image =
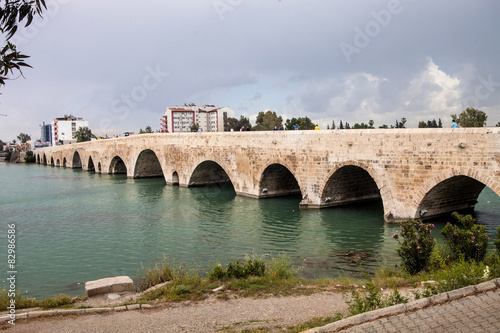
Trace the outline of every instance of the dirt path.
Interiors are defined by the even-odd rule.
[[[244,329],[256,327],[266,327],[276,330],[295,324],[304,322],[315,317],[322,317],[333,316],[337,313],[345,314],[347,310],[347,305],[341,293],[326,292],[307,296],[272,297],[263,299],[242,298],[223,301],[213,298],[201,302],[177,304],[169,306],[155,307],[151,309],[127,311],[93,315],[69,316],[22,320],[16,321],[16,325],[4,324],[0,327],[10,333],[19,332],[25,333],[64,332],[179,332],[239,332]]]

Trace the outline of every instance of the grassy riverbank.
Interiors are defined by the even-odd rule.
[[[327,291],[343,294],[349,306],[349,314],[352,315],[400,303],[483,282],[500,276],[500,257],[495,253],[490,254],[480,263],[458,259],[451,262],[442,259],[447,250],[441,247],[437,247],[426,270],[412,276],[400,267],[381,267],[375,274],[367,274],[362,280],[346,276],[338,279],[321,279],[309,280],[300,277],[298,269],[293,265],[285,254],[274,258],[249,258],[225,265],[218,264],[212,267],[210,271],[202,275],[193,269],[174,262],[165,257],[160,258],[144,268],[142,276],[136,279],[136,291],[140,292],[164,282],[163,286],[143,293],[137,302],[146,303],[163,303],[185,301],[197,301],[212,297],[227,299],[246,297],[288,296],[306,295]],[[44,309],[55,308],[76,308],[75,303],[84,299],[62,295],[42,300],[23,298],[16,295],[16,309],[39,307]],[[323,325],[344,318],[341,314],[333,313],[328,317],[316,317],[307,322],[284,328],[282,332],[298,332],[314,327]],[[5,311],[10,301],[6,291],[1,291],[0,296],[0,310]],[[270,332],[267,328],[263,327],[244,332]],[[226,332],[238,332],[229,326]]]
[[[165,286],[143,293],[140,302],[170,302],[202,300],[215,293],[218,298],[225,299],[232,297],[256,297],[302,295],[307,295],[318,292],[328,291],[345,293],[347,295],[356,290],[362,295],[365,290],[361,287],[369,284],[381,290],[402,288],[409,289],[415,288],[416,297],[420,297],[448,291],[500,277],[500,257],[496,254],[490,254],[481,262],[458,260],[451,262],[443,261],[440,253],[443,249],[437,248],[427,270],[411,275],[399,267],[381,267],[375,274],[366,274],[365,278],[357,279],[347,276],[336,279],[323,278],[311,280],[300,277],[299,272],[286,255],[266,259],[258,258],[246,259],[225,265],[217,264],[207,273],[203,275],[182,264],[177,264],[164,256],[143,269],[143,274],[135,280],[136,291],[141,292],[156,285],[166,282]],[[22,298],[18,293],[15,298],[17,309],[37,307],[48,308],[70,307],[76,302],[84,298],[62,295],[41,300],[30,298]],[[6,290],[0,292],[0,311],[5,311],[10,301]]]

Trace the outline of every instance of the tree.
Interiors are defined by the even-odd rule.
[[[33,151],[29,150],[26,153],[25,157],[24,159],[26,163],[35,163],[36,161],[36,159],[33,153]]]
[[[426,122],[424,121],[419,121],[418,126],[418,128],[427,128],[428,126]]]
[[[250,123],[249,119],[241,115],[239,120],[235,118],[229,117],[226,120],[224,127],[226,131],[228,131],[232,129],[236,131],[237,131],[243,127],[246,129],[251,129],[252,127]]]
[[[232,128],[233,130],[238,129],[242,127],[238,127],[238,119],[231,117],[227,117],[225,121],[224,128],[225,131],[230,131]]]
[[[494,126],[499,127],[500,127],[500,122],[499,122]]]
[[[18,24],[26,20],[25,27],[30,25],[35,15],[41,16],[43,10],[47,8],[44,0],[6,0],[0,9],[0,31],[5,34],[6,41],[4,46],[0,49],[0,86],[5,85],[5,81],[9,79],[7,75],[12,75],[17,71],[22,77],[22,67],[32,67],[24,61],[28,56],[20,53],[15,45],[9,41],[14,36],[18,29]]]
[[[139,134],[141,134],[154,133],[154,132],[151,127],[151,125],[150,127],[149,125],[145,127],[145,130],[140,129]]]
[[[92,133],[90,129],[86,126],[84,127],[79,127],[75,135],[77,142],[81,142],[90,141],[91,139],[91,138],[95,137]]]
[[[197,132],[199,128],[199,124],[197,123],[193,123],[190,129],[192,133],[193,132]]]
[[[443,126],[442,127],[442,122],[440,118],[439,119],[438,124],[438,128],[442,128]]]
[[[401,128],[405,128],[405,125],[407,121],[405,117],[401,118],[401,123],[399,124],[402,124]]]
[[[451,115],[452,120],[462,127],[482,127],[486,126],[487,117],[486,113],[480,110],[473,108],[468,108],[458,115]]]
[[[281,116],[277,116],[276,112],[268,110],[269,111],[263,112],[264,111],[259,112],[259,113],[256,118],[256,125],[254,129],[254,130],[261,131],[270,130],[274,130],[274,127],[279,128],[283,122],[283,120]]]
[[[340,124],[339,129],[344,129],[344,127],[342,121],[340,121]]]
[[[366,129],[370,128],[368,124],[362,123],[360,124],[356,123],[353,125],[353,129]]]
[[[20,133],[17,137],[17,138],[21,143],[25,143],[30,140],[31,140],[31,139],[30,135],[24,133]]]
[[[315,126],[315,124],[307,117],[298,117],[300,118],[295,118],[287,119],[285,126],[287,130],[293,130],[293,126],[298,123],[300,130],[314,130]]]
[[[335,122],[333,119],[331,128],[332,130],[336,128]]]
[[[389,128],[387,124],[382,124],[384,125],[379,126],[379,128],[384,129],[385,129]]]
[[[373,125],[374,125],[374,121],[373,120],[369,120],[368,125],[369,123],[369,128],[374,128]]]

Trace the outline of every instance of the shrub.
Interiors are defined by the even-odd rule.
[[[34,152],[30,150],[28,151],[27,151],[24,159],[26,163],[35,163],[36,161],[36,159],[33,153]]]
[[[486,226],[481,226],[475,223],[475,219],[470,215],[462,215],[455,212],[451,215],[462,224],[463,228],[448,223],[441,232],[448,242],[452,252],[456,258],[461,257],[465,260],[474,260],[478,262],[482,261],[485,256],[489,239],[489,237],[485,234]]]
[[[409,302],[409,298],[401,295],[401,294],[398,290],[394,288],[391,294],[384,297],[382,294],[382,289],[377,287],[370,279],[366,285],[361,288],[353,289],[351,292],[351,299],[345,302],[349,305],[349,310],[352,315],[354,315],[390,306]]]
[[[250,276],[264,276],[266,268],[265,264],[262,260],[255,258],[257,259],[248,259],[242,266],[238,259],[235,263],[229,262],[228,267],[225,269],[219,264],[212,268],[212,271],[208,273],[208,280],[221,280],[234,278],[239,279],[246,278]]]
[[[498,255],[500,255],[500,224],[497,230],[497,234],[496,232],[497,240],[493,242],[495,243],[493,244],[495,244]]]
[[[433,278],[437,282],[436,288],[438,293],[446,292],[482,282],[488,279],[486,276],[487,269],[485,264],[481,262],[468,261],[461,258],[457,261],[452,263],[446,268],[435,272]]]
[[[287,279],[295,277],[298,275],[298,269],[295,267],[286,254],[282,254],[282,255],[272,258],[268,265],[268,276],[279,279]]]
[[[154,260],[153,263],[146,267],[142,266],[142,276],[136,279],[136,288],[138,291],[142,291],[159,284],[165,282],[173,280],[177,276],[182,276],[186,273],[184,265],[178,265],[171,261],[165,256],[159,257]]]
[[[425,224],[420,221],[412,221],[401,224],[400,234],[395,233],[392,237],[399,241],[400,246],[397,251],[403,262],[403,268],[413,275],[425,269],[431,255],[435,242],[431,235],[433,224]],[[398,240],[400,236],[403,240],[402,241]]]

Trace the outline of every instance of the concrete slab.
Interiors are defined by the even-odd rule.
[[[92,297],[98,295],[113,293],[126,292],[133,292],[133,282],[131,278],[127,276],[120,276],[118,277],[114,277],[101,279],[93,281],[89,281],[85,283],[85,293],[87,297]]]

